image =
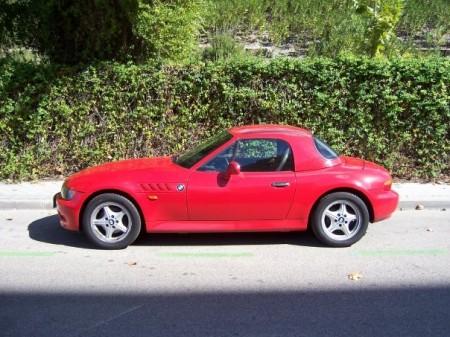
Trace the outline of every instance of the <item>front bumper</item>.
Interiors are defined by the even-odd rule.
[[[60,225],[65,229],[73,231],[80,231],[79,220],[80,210],[82,202],[80,195],[76,195],[72,200],[66,200],[61,197],[61,193],[56,193],[53,198],[53,206],[57,208],[57,210],[60,220]]]
[[[373,221],[376,222],[390,217],[394,211],[398,208],[399,198],[398,193],[392,190],[387,191],[380,191],[376,193],[372,193],[371,200],[373,206],[374,216]]]

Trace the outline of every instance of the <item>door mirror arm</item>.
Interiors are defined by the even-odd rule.
[[[241,171],[239,163],[238,163],[235,161],[231,161],[228,166],[224,173],[224,176],[227,180],[228,179],[233,175],[239,175]]]

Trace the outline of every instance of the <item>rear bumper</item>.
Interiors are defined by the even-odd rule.
[[[398,207],[399,197],[398,193],[392,190],[388,191],[378,191],[372,194],[371,199],[373,207],[374,214],[373,218],[373,222],[377,222],[390,217]]]
[[[57,209],[58,214],[60,219],[60,225],[65,229],[73,231],[79,231],[79,219],[81,204],[81,199],[79,195],[75,195],[75,197],[71,200],[66,200],[62,198],[60,193],[57,193],[53,198],[53,204]]]

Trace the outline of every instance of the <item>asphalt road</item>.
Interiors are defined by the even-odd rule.
[[[340,249],[323,247],[309,233],[182,235],[161,235],[147,236],[126,250],[106,251],[94,249],[81,234],[67,232],[59,228],[56,216],[44,211],[0,211],[0,336],[65,336],[169,336],[244,336],[248,337],[289,336],[450,336],[450,211],[398,211],[392,219],[372,225],[363,240],[350,248]],[[352,275],[359,280],[350,280],[348,275]]]

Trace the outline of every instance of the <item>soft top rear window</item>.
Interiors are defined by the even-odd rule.
[[[314,137],[314,142],[317,149],[319,151],[321,155],[327,159],[336,159],[338,156],[335,151],[331,149],[328,145],[316,137]]]

